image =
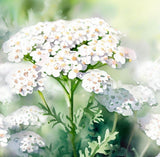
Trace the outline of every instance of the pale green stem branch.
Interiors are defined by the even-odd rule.
[[[114,113],[114,120],[112,129],[112,133],[115,131],[118,119],[118,114],[116,113]]]
[[[140,157],[144,157],[145,154],[150,145],[150,142],[149,139],[146,145],[140,155]]]

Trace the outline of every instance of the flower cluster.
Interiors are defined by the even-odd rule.
[[[155,157],[160,157],[160,152],[159,154]]]
[[[109,112],[116,112],[125,116],[128,116],[133,115],[133,111],[139,110],[140,108],[139,104],[135,99],[129,92],[129,91],[123,88],[119,88],[115,89],[111,88],[107,90],[101,95],[102,94],[96,95],[96,97],[97,101],[106,107]]]
[[[45,146],[45,144],[42,138],[37,134],[33,132],[29,131],[22,131],[19,133],[13,134],[11,137],[11,139],[9,143],[9,145],[11,148],[14,144],[14,148],[15,147],[19,148],[20,152],[18,152],[20,155],[21,151],[23,153],[36,153],[40,150],[38,149],[41,148]]]
[[[8,142],[8,140],[10,137],[10,135],[9,135],[7,130],[3,128],[0,128],[0,146],[4,147],[7,146]]]
[[[47,117],[42,114],[44,114],[43,110],[42,110],[35,106],[24,106],[22,107],[9,115],[4,118],[4,123],[5,127],[10,128],[8,129],[18,130],[23,128],[27,126],[38,126],[38,127],[42,125],[46,120]]]
[[[123,85],[123,88],[127,89],[133,96],[137,102],[139,102],[142,106],[143,104],[147,104],[151,106],[158,104],[157,103],[157,102],[154,92],[149,88],[145,86],[141,85]]]
[[[24,28],[14,35],[8,41],[4,43],[3,48],[4,52],[8,53],[8,59],[11,61],[20,62],[23,58],[31,61],[37,65],[41,66],[43,71],[49,75],[52,75],[59,78],[60,74],[67,75],[71,80],[78,76],[80,72],[86,70],[88,65],[93,65],[99,62],[109,65],[114,68],[119,67],[127,61],[130,61],[135,58],[135,53],[130,49],[119,46],[120,42],[120,32],[115,30],[110,26],[103,20],[98,18],[91,18],[89,19],[78,19],[71,21],[67,21],[61,20],[53,22],[41,22],[36,25]]]
[[[17,65],[16,64],[8,63],[3,63],[1,64],[0,65],[0,96],[1,94],[0,98],[0,102],[3,104],[10,102],[11,102],[11,100],[13,99],[15,92],[14,94],[13,90],[10,89],[8,84],[9,80],[8,82],[8,77],[11,73],[12,72],[17,68]]]
[[[141,129],[145,132],[147,136],[151,138],[152,140],[156,140],[157,145],[160,145],[160,114],[147,114],[146,116],[138,119],[138,123],[140,124]]]
[[[17,94],[22,94],[20,95],[25,96],[29,93],[32,93],[33,92],[33,88],[35,88],[35,87],[39,90],[43,90],[43,85],[44,85],[43,83],[44,79],[43,75],[44,75],[40,70],[38,66],[34,65],[32,66],[27,67],[29,66],[25,67],[27,68],[22,68],[18,70],[10,77],[10,82],[9,80],[10,86],[10,87],[14,89]]]
[[[111,87],[111,81],[110,77],[106,72],[101,70],[95,69],[96,70],[91,70],[86,73],[82,78],[82,86],[86,91],[90,92],[99,93],[103,93],[106,89]]]
[[[143,64],[139,67],[137,72],[138,78],[139,79],[144,82],[147,84],[145,85],[147,85],[155,91],[156,91],[160,90],[160,63],[158,62],[147,62]]]
[[[10,134],[9,136],[7,129],[4,128],[4,126],[3,122],[4,116],[0,114],[0,147],[4,147],[7,146],[8,142],[8,139],[10,138]]]

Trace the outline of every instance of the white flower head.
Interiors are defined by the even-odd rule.
[[[18,70],[11,76],[9,80],[10,86],[10,87],[14,89],[14,90],[17,94],[21,94],[23,96],[27,96],[25,95],[30,94],[32,93],[34,88],[37,88],[39,90],[43,90],[43,82],[44,80],[42,72],[40,71],[38,66],[34,65],[33,66],[25,67],[27,68],[22,68]]]
[[[8,145],[9,149],[13,150],[14,152],[15,154],[15,152],[19,155],[24,155],[26,153],[28,154],[33,153],[37,153],[41,150],[39,149],[45,147],[45,143],[41,136],[33,132],[29,131],[21,131],[21,132],[14,134],[11,135],[11,138]]]
[[[99,18],[90,18],[88,19],[79,19],[68,21],[61,20],[53,22],[41,22],[33,26],[27,27],[21,30],[4,43],[3,48],[4,52],[8,53],[8,58],[10,61],[19,62],[26,58],[37,65],[41,66],[43,71],[49,75],[53,75],[54,77],[58,77],[62,74],[63,75],[67,75],[69,79],[73,79],[79,77],[80,73],[87,69],[87,65],[94,65],[98,62],[109,65],[113,68],[119,68],[126,63],[126,60],[130,60],[134,59],[133,50],[131,54],[129,49],[125,48],[119,46],[121,33],[114,29],[107,23],[103,20]]]
[[[9,138],[10,138],[10,135],[9,135],[7,130],[3,128],[0,128],[0,147],[4,147],[7,146]]]
[[[19,130],[23,129],[28,126],[35,126],[39,127],[44,123],[45,123],[47,116],[43,115],[44,114],[43,110],[42,110],[36,106],[24,106],[22,107],[9,115],[4,118],[4,123],[5,127],[11,129],[15,130]]]
[[[104,94],[102,94],[96,95],[96,100],[97,98],[98,102],[105,106],[109,112],[116,112],[123,115],[124,116],[129,116],[133,115],[133,111],[139,110],[141,106],[139,106],[139,104],[135,99],[129,92],[129,91],[123,88],[115,89],[110,88],[110,89],[105,91]]]
[[[1,113],[0,116],[0,128],[4,128],[4,126],[3,121],[4,117]]]
[[[156,141],[157,145],[160,145],[160,114],[147,114],[146,116],[138,119],[138,124],[139,122],[140,127],[145,133],[148,137],[152,138],[151,139]]]
[[[157,102],[154,92],[149,88],[145,86],[141,85],[123,85],[123,88],[127,89],[133,96],[137,102],[139,102],[142,106],[144,103],[149,105],[152,106],[157,104]]]
[[[139,80],[145,82],[146,84],[147,85],[155,91],[159,91],[160,89],[160,63],[158,62],[147,62],[143,63],[143,64],[139,66],[137,73],[137,76]]]
[[[84,76],[82,78],[82,86],[86,91],[91,92],[98,93],[102,93],[108,88],[110,88],[111,84],[111,80],[110,75],[109,75],[104,71],[96,69],[88,71],[85,75],[84,73]]]

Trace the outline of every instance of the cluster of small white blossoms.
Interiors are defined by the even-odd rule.
[[[145,63],[144,63],[138,67],[137,76],[139,80],[145,82],[146,84],[147,85],[155,91],[159,91],[160,89],[160,63],[158,62],[147,62]]]
[[[40,127],[44,122],[45,124],[47,116],[43,115],[44,113],[45,112],[36,106],[24,106],[22,107],[9,115],[4,118],[4,123],[5,127],[10,129],[17,130],[25,129],[25,127],[31,126],[35,126]]]
[[[105,106],[109,112],[116,112],[123,115],[124,116],[129,116],[133,115],[133,112],[139,110],[140,108],[139,104],[135,99],[129,92],[129,91],[123,88],[119,88],[115,89],[111,88],[107,90],[102,94],[100,94],[95,96],[97,101],[101,104]]]
[[[9,80],[8,82],[7,78],[10,74],[12,72],[17,68],[17,65],[12,63],[1,63],[0,66],[0,102],[3,104],[11,102],[12,98],[13,99],[15,92],[14,94],[13,90],[10,89],[8,84]]]
[[[45,143],[41,136],[40,136],[37,134],[33,132],[29,131],[21,131],[21,132],[14,134],[11,136],[11,140],[9,142],[9,147],[17,147],[20,152],[17,152],[20,154],[22,152],[24,156],[24,153],[38,153],[39,149],[43,147],[45,147]],[[13,151],[15,151],[14,149]]]
[[[154,92],[149,88],[145,86],[141,85],[123,85],[123,88],[127,89],[133,96],[137,102],[139,102],[142,106],[143,104],[147,104],[151,106],[158,104],[157,103],[157,102]]]
[[[160,157],[160,152],[159,154],[155,157]]]
[[[141,128],[145,133],[145,134],[153,140],[156,140],[157,145],[160,145],[160,114],[147,114],[146,116],[138,119],[138,123],[139,123]]]
[[[3,147],[7,146],[9,138],[10,138],[10,134],[9,136],[7,129],[4,128],[4,126],[3,122],[4,116],[0,114],[0,147]]]
[[[86,70],[88,65],[93,65],[99,62],[105,63],[109,65],[114,68],[119,67],[123,64],[125,64],[127,60],[130,61],[135,59],[135,52],[129,49],[119,46],[120,40],[120,32],[115,30],[110,26],[104,20],[97,18],[92,18],[88,19],[79,19],[68,21],[61,20],[53,22],[41,22],[33,26],[27,27],[21,30],[7,41],[3,45],[3,51],[8,53],[8,58],[10,61],[19,62],[25,57],[29,55],[34,60],[35,64],[42,67],[42,71],[46,73],[55,77],[59,77],[60,74],[67,75],[71,79],[78,77],[82,71]]]
[[[106,89],[111,87],[111,80],[110,75],[109,75],[104,71],[96,69],[88,71],[85,75],[84,73],[84,76],[82,78],[82,86],[86,91],[90,92],[99,93],[103,93]]]
[[[44,89],[44,75],[41,71],[39,67],[35,65],[30,65],[25,68],[23,68],[19,69],[10,76],[9,83],[10,87],[14,89],[14,90],[17,94],[21,94],[22,96],[26,96],[29,92],[30,94],[32,93],[34,88],[35,88],[40,91]]]

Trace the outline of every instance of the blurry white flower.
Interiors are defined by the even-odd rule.
[[[159,154],[155,157],[160,157],[160,152]]]
[[[17,65],[18,64],[8,63],[7,62],[5,63],[0,64],[0,102],[4,104],[5,103],[11,102],[11,101],[13,98],[15,93],[9,88],[8,81],[7,79],[10,74],[16,69]]]
[[[123,85],[123,88],[127,89],[133,96],[137,102],[141,103],[139,104],[145,104],[143,103],[150,105],[150,106],[158,104],[157,103],[156,98],[154,92],[149,88],[145,86],[141,85]]]
[[[139,80],[145,82],[146,84],[147,85],[155,91],[156,91],[160,90],[160,63],[158,62],[147,62],[145,63],[144,63],[138,67],[137,76]]]
[[[108,88],[110,88],[111,84],[111,82],[110,75],[109,75],[104,71],[96,69],[88,71],[85,75],[84,73],[84,76],[82,78],[82,86],[86,91],[91,92],[98,93],[102,93]]]
[[[3,121],[4,117],[1,113],[0,116],[0,128],[4,128],[4,126]]]
[[[8,131],[3,128],[0,128],[0,147],[4,147],[7,146],[8,142],[9,137],[10,139],[10,134],[9,136]]]
[[[146,116],[138,119],[138,122],[141,128],[145,133],[145,134],[153,140],[156,140],[157,145],[160,145],[160,114],[147,114]]]
[[[116,112],[123,115],[124,116],[129,116],[133,115],[133,111],[139,110],[141,106],[139,104],[135,99],[129,92],[129,91],[123,88],[115,89],[109,88],[111,89],[107,90],[102,94],[97,95],[95,96],[99,103],[105,106],[109,112]]]
[[[14,134],[11,135],[11,138],[8,145],[9,149],[18,155],[25,155],[25,153],[38,153],[40,150],[40,148],[45,147],[45,144],[42,138],[42,137],[35,133],[30,131],[21,131],[21,132]]]
[[[14,89],[14,90],[17,94],[21,94],[22,96],[26,96],[27,94],[31,94],[33,92],[33,88],[37,88],[39,90],[43,90],[43,75],[41,71],[40,71],[38,66],[34,65],[32,66],[28,66],[25,68],[21,68],[15,72],[13,74],[9,79],[9,81],[10,87]]]
[[[14,92],[7,86],[1,86],[0,89],[0,102],[2,102],[4,104],[10,102],[11,102],[11,101],[13,98]]]
[[[36,106],[24,106],[22,107],[9,115],[4,118],[4,123],[5,127],[10,129],[17,130],[23,129],[27,126],[35,126],[39,127],[44,123],[45,123],[47,116],[43,115],[44,114],[43,110],[42,110]]]

